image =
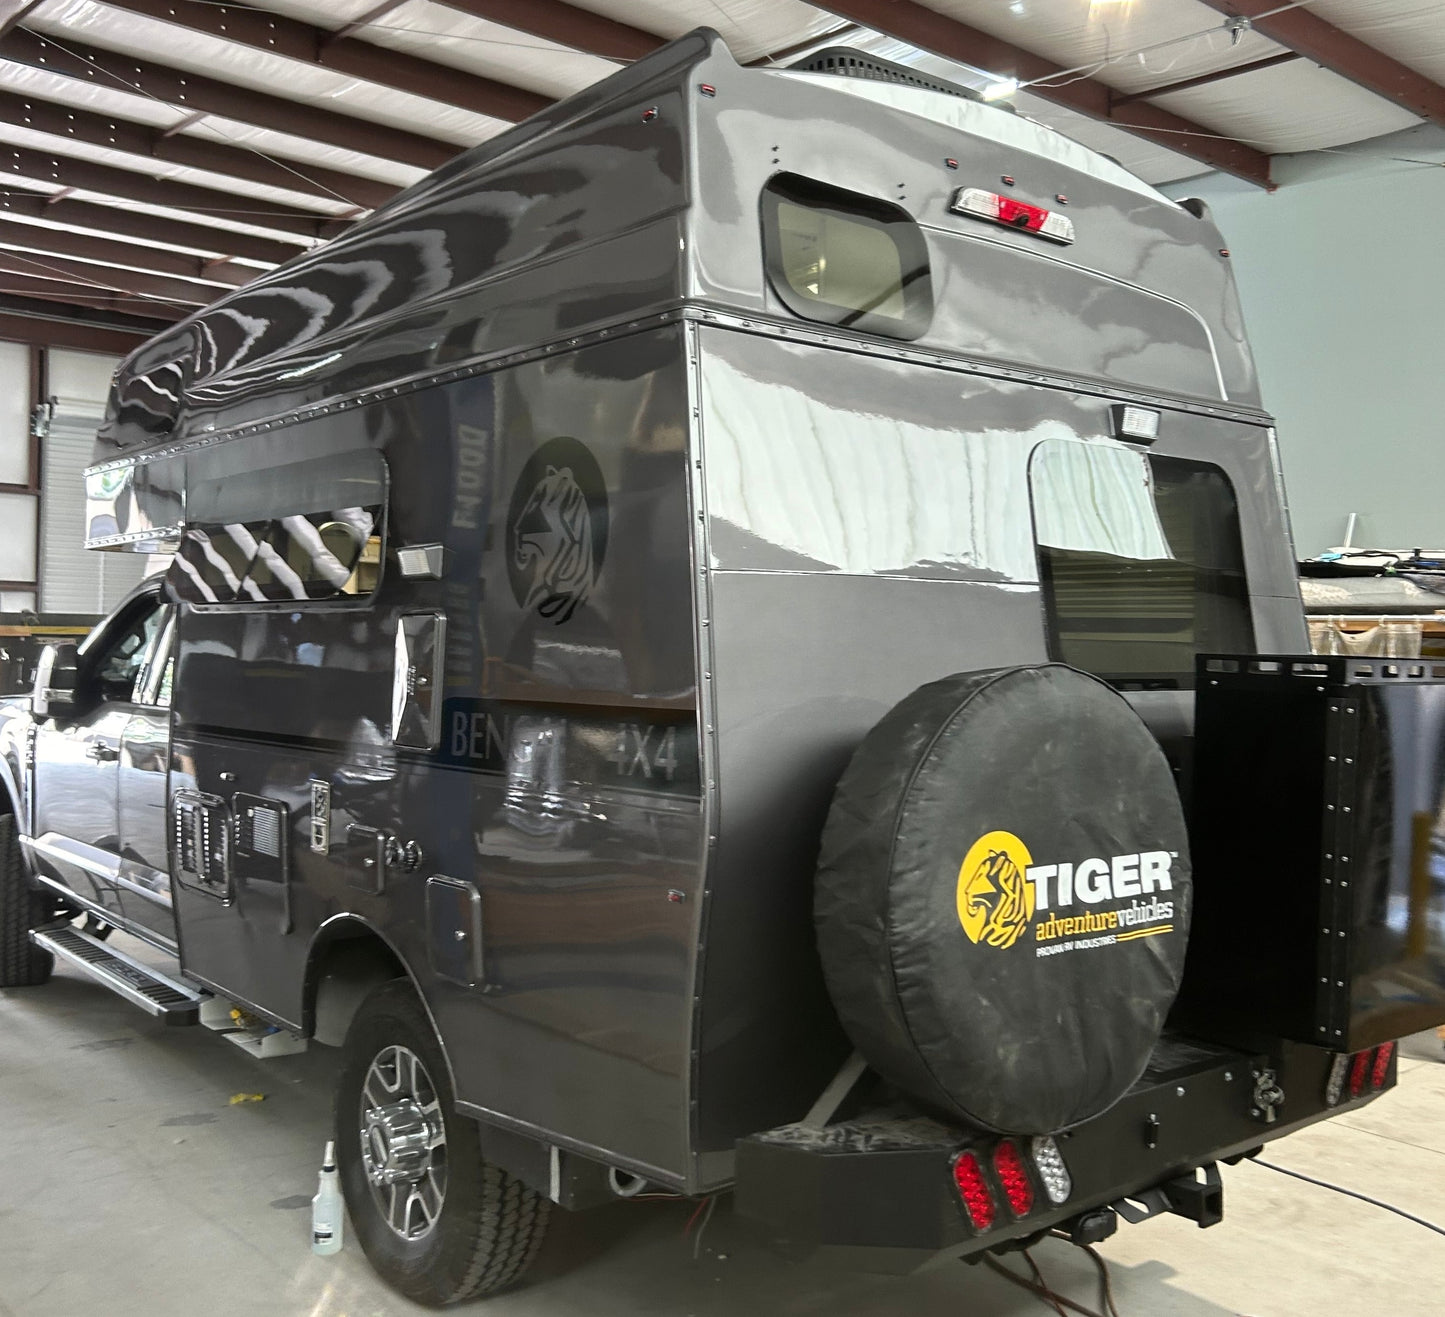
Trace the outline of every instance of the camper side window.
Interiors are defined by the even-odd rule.
[[[193,526],[186,530],[166,580],[173,597],[195,604],[249,604],[361,598],[373,594],[379,580],[382,548],[380,507],[357,507],[220,526]]]
[[[380,565],[379,508],[347,508],[325,513],[283,517],[271,522],[241,587],[246,595],[270,601],[312,600],[371,594],[376,587]]]
[[[933,314],[927,247],[921,229],[907,212],[889,203],[786,173],[773,178],[765,188],[762,200],[764,251],[770,283],[784,304],[800,317],[896,338],[916,338],[926,330]]]

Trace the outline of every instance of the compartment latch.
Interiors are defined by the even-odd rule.
[[[1275,1071],[1269,1067],[1252,1071],[1255,1084],[1251,1100],[1251,1116],[1268,1124],[1276,1121],[1279,1109],[1285,1103],[1285,1093],[1278,1083]]]

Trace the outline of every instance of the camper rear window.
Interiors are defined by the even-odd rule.
[[[1237,503],[1227,476],[1213,465],[1058,439],[1039,445],[1030,467],[1042,588],[1053,657],[1126,687],[1192,688],[1195,656],[1201,652],[1250,652],[1253,640]]]
[[[800,317],[893,337],[914,338],[925,332],[933,313],[927,247],[920,228],[905,211],[889,203],[789,174],[773,178],[763,192],[764,253],[770,282],[786,306]]]
[[[325,512],[214,526],[188,527],[166,577],[173,597],[195,604],[256,604],[370,597],[379,580],[381,557],[380,507],[354,507]]]

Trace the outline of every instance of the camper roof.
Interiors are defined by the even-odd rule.
[[[1013,149],[1024,151],[1168,205],[1178,204],[1113,160],[1043,124],[994,106],[932,89],[869,78],[840,76],[834,73],[787,69],[770,71],[780,76],[812,82],[826,81],[830,86]]]

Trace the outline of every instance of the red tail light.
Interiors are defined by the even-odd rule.
[[[995,1204],[978,1157],[972,1151],[965,1151],[958,1154],[953,1163],[953,1176],[969,1221],[976,1231],[986,1231],[994,1224],[996,1213]]]
[[[1381,1045],[1376,1049],[1370,1077],[1371,1087],[1376,1090],[1382,1088],[1388,1073],[1389,1068],[1396,1046],[1394,1042]]]
[[[1366,1077],[1369,1072],[1372,1053],[1368,1050],[1356,1053],[1352,1060],[1348,1083],[1348,1092],[1351,1099],[1360,1095],[1363,1089]]]
[[[1025,1162],[1016,1144],[1010,1140],[1004,1140],[998,1144],[993,1153],[993,1165],[1003,1189],[1013,1216],[1020,1219],[1032,1210],[1034,1199],[1033,1187],[1029,1179]]]

